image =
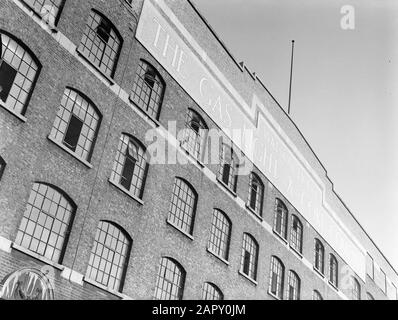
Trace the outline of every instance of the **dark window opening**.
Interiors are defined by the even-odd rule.
[[[223,171],[222,180],[226,185],[229,185],[229,179],[230,175],[231,165],[227,163],[225,163],[223,167]]]
[[[278,293],[277,292],[277,281],[278,275],[274,272],[272,273],[271,286],[271,292],[274,294]]]
[[[200,122],[201,124],[201,120],[195,115],[194,115],[191,121],[190,125],[191,129],[197,133],[199,133],[199,131],[201,127]]]
[[[73,151],[75,151],[77,146],[81,131],[82,130],[83,122],[73,114],[72,114],[67,131],[65,135],[64,140],[65,145]]]
[[[6,163],[2,157],[0,155],[0,180],[1,180],[3,173],[5,169]]]
[[[246,273],[244,274],[249,275],[250,263],[250,252],[246,251],[245,250],[244,258],[243,273]]]
[[[8,97],[8,96],[17,74],[17,71],[4,61],[1,61],[0,70],[0,99],[5,103]]]
[[[60,106],[59,108],[50,133],[50,137],[55,141],[66,146],[74,151],[75,155],[84,160],[90,161],[92,155],[102,116],[96,109],[95,106],[78,92],[70,88],[66,88],[62,97]],[[81,118],[81,127],[79,123],[80,120]],[[69,125],[72,120],[74,122]]]
[[[110,35],[111,30],[111,26],[108,22],[103,19],[101,19],[101,21],[98,27],[97,28],[97,33],[101,40],[102,40],[106,43],[108,43]]]
[[[130,142],[127,149],[126,150],[126,156],[125,163],[123,168],[120,182],[122,186],[126,188],[128,190],[130,190],[132,180],[136,163],[138,158],[138,151],[136,146]]]
[[[149,66],[148,67],[144,77],[145,81],[149,87],[153,88],[156,80],[156,74],[157,76],[155,69]]]
[[[257,187],[253,187],[252,189],[250,201],[250,207],[254,210],[256,210],[256,205],[258,194]]]

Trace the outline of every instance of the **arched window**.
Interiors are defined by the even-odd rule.
[[[211,283],[207,282],[205,282],[203,287],[202,296],[202,300],[223,300],[223,295],[220,289],[215,285]]]
[[[361,300],[361,287],[358,281],[355,277],[353,277],[351,278],[352,282],[351,295],[352,300]]]
[[[165,85],[163,80],[155,68],[145,61],[144,60],[140,60],[139,66],[137,71],[130,98],[134,103],[151,117],[157,120],[159,116],[164,94]]]
[[[367,293],[367,300],[375,300],[373,296],[373,295],[368,292]]]
[[[300,300],[300,293],[301,281],[299,277],[294,271],[290,270],[288,276],[288,283],[287,294],[288,300]]]
[[[218,179],[226,186],[234,192],[236,191],[237,176],[236,173],[238,166],[238,160],[231,146],[223,143],[220,152],[220,165],[218,175]]]
[[[0,156],[0,181],[1,179],[3,174],[6,166],[6,163],[4,159]]]
[[[213,213],[213,217],[210,237],[209,241],[208,246],[209,251],[222,258],[227,261],[229,257],[229,249],[231,234],[232,224],[227,215],[220,210],[214,209]]]
[[[116,28],[114,26],[104,15],[95,10],[91,10],[84,33],[79,46],[78,51],[80,53],[85,57],[103,73],[108,76],[113,77],[119,55],[122,45],[122,39]]]
[[[293,215],[292,218],[292,223],[290,237],[290,244],[292,248],[300,253],[302,253],[303,230],[303,226],[301,222],[297,216]]]
[[[111,181],[125,189],[130,194],[138,198],[142,199],[144,189],[145,179],[148,168],[148,156],[145,147],[135,138],[127,134],[123,133],[120,138],[116,155],[111,175]]]
[[[338,288],[338,262],[336,258],[333,254],[330,254],[329,269],[329,280],[331,284]]]
[[[50,23],[51,25],[55,25],[58,19],[59,14],[62,9],[64,2],[64,0],[23,0],[24,4],[25,3],[40,16],[46,21]]]
[[[186,273],[183,267],[175,260],[171,258],[166,257],[162,257],[160,265],[158,272],[155,291],[154,298],[160,300],[181,300],[183,296],[184,285],[185,281]]]
[[[314,266],[316,270],[323,274],[324,272],[324,247],[320,240],[316,239],[315,239]]]
[[[86,161],[90,161],[101,119],[101,115],[98,110],[92,102],[82,94],[75,90],[70,88],[66,88],[63,94],[60,105],[50,134],[50,138],[63,145],[72,151],[78,156]]]
[[[253,280],[257,280],[257,272],[258,256],[259,246],[256,240],[250,235],[244,232],[243,239],[242,247],[241,268],[241,272],[243,273]]]
[[[269,292],[276,297],[282,300],[283,298],[284,276],[284,272],[285,268],[283,264],[280,259],[275,256],[272,256],[271,259],[270,275]]]
[[[181,141],[181,147],[185,149],[188,153],[198,160],[201,160],[201,156],[204,148],[204,144],[206,135],[206,132],[208,128],[205,122],[201,116],[195,111],[191,109],[188,109],[187,116],[184,133],[183,137]]]
[[[192,235],[196,208],[197,198],[197,194],[193,187],[189,183],[184,180],[180,178],[175,178],[170,206],[169,213],[167,221],[174,226],[184,232]]]
[[[24,115],[32,92],[40,71],[41,65],[37,59],[25,45],[8,33],[0,30],[0,40],[1,44],[0,55],[0,104],[15,114]]]
[[[323,300],[323,299],[320,293],[316,290],[313,291],[312,300]]]
[[[264,190],[264,186],[261,180],[258,175],[253,172],[250,174],[249,185],[249,193],[247,206],[260,216],[262,216],[262,209]]]
[[[275,210],[274,227],[274,231],[278,234],[283,238],[287,240],[287,228],[288,212],[287,208],[283,202],[279,199],[276,199]]]
[[[20,245],[28,249],[57,263],[61,263],[75,213],[76,207],[70,198],[60,190],[45,183],[34,183],[28,201],[27,206],[20,225],[15,242]]]
[[[119,226],[109,221],[100,221],[97,228],[86,275],[89,278],[111,289],[122,292],[124,280],[128,264],[129,256],[132,244],[132,241],[129,235]]]

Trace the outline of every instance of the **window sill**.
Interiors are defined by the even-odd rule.
[[[210,249],[208,248],[206,248],[207,252],[211,254],[211,255],[215,257],[222,262],[228,266],[229,266],[229,262],[223,258],[218,255]]]
[[[26,248],[21,246],[14,243],[11,244],[12,249],[14,249],[25,254],[30,256],[40,261],[46,263],[44,264],[50,265],[55,268],[61,271],[63,271],[65,267],[62,265],[51,260],[32,251]]]
[[[20,120],[24,122],[28,121],[26,120],[28,119],[24,116],[20,114],[19,114],[8,107],[2,102],[0,102],[0,106],[4,108],[7,111],[16,117]]]
[[[85,278],[84,276],[83,281],[96,287],[103,290],[108,292],[124,300],[131,300],[131,298],[124,294],[115,290],[105,286],[97,282],[96,281],[86,277]]]
[[[130,96],[129,95],[129,100],[132,105],[137,109],[138,109],[141,114],[148,120],[154,123],[156,127],[160,127],[161,125],[159,121],[146,113],[147,112],[140,107],[132,100]]]
[[[283,300],[281,298],[275,295],[275,294],[268,290],[267,293],[272,297],[277,300]]]
[[[253,284],[257,286],[258,284],[259,283],[255,280],[251,278],[240,270],[237,272],[246,279],[250,281]]]
[[[191,160],[195,162],[202,168],[206,167],[205,166],[199,159],[195,157],[187,150],[181,145],[181,141],[179,145],[181,150],[181,151],[185,153]]]
[[[144,201],[142,200],[136,196],[132,194],[126,189],[117,183],[115,182],[110,178],[108,180],[110,184],[111,184],[120,190],[131,198],[137,202],[141,205],[144,205]]]
[[[313,269],[320,277],[324,279],[325,277],[325,275],[319,270],[314,266]]]
[[[115,82],[111,77],[107,75],[97,66],[87,58],[81,50],[80,50],[78,46],[76,49],[76,52],[78,55],[80,57],[87,63],[92,67],[108,82],[111,86],[115,84]]]
[[[288,241],[281,235],[275,230],[273,228],[273,234],[277,236],[277,238],[278,238],[286,245],[288,245]]]
[[[289,245],[290,248],[301,260],[303,257],[302,253],[301,253],[290,244]]]
[[[184,231],[177,226],[167,219],[166,218],[166,223],[172,227],[176,230],[180,232],[191,240],[193,241],[194,239],[194,237],[190,234]]]
[[[24,1],[20,1],[22,0],[18,1],[28,10],[30,14],[35,16],[39,19],[45,24],[48,26],[51,31],[55,33],[59,31],[58,30],[56,26],[51,26],[43,20],[42,16],[38,13],[28,4]]]
[[[339,290],[335,284],[333,284],[329,279],[328,282],[329,284],[334,290],[339,291]]]
[[[49,140],[56,145],[68,153],[76,159],[87,167],[91,169],[93,168],[93,165],[87,161],[82,158],[78,156],[71,150],[59,142],[49,135],[48,137],[47,135],[48,140]]]
[[[221,180],[217,177],[217,181],[231,194],[234,198],[237,198],[237,195],[235,191],[234,191],[227,185]]]
[[[249,206],[246,204],[245,205],[247,210],[248,210],[257,218],[262,222],[263,220],[263,218],[254,210]]]

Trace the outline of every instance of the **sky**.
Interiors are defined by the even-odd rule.
[[[250,70],[256,73],[281,106],[287,108],[290,70],[291,40],[295,39],[295,46],[291,110],[291,116],[325,167],[336,191],[398,272],[398,46],[398,0],[194,0],[195,4],[238,61],[243,61]],[[353,7],[354,23],[350,19],[352,29],[342,29],[341,20],[347,15],[340,10],[345,4]]]

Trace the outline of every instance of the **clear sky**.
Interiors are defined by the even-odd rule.
[[[295,39],[295,50],[291,116],[309,142],[327,170],[337,192],[392,264],[398,271],[398,67],[398,0],[194,0],[194,2],[238,61],[244,61],[251,71],[255,71],[269,90],[283,107],[287,107],[290,64],[291,40]],[[355,11],[355,30],[342,30],[340,22],[343,15],[340,11],[343,5],[351,5]]]

